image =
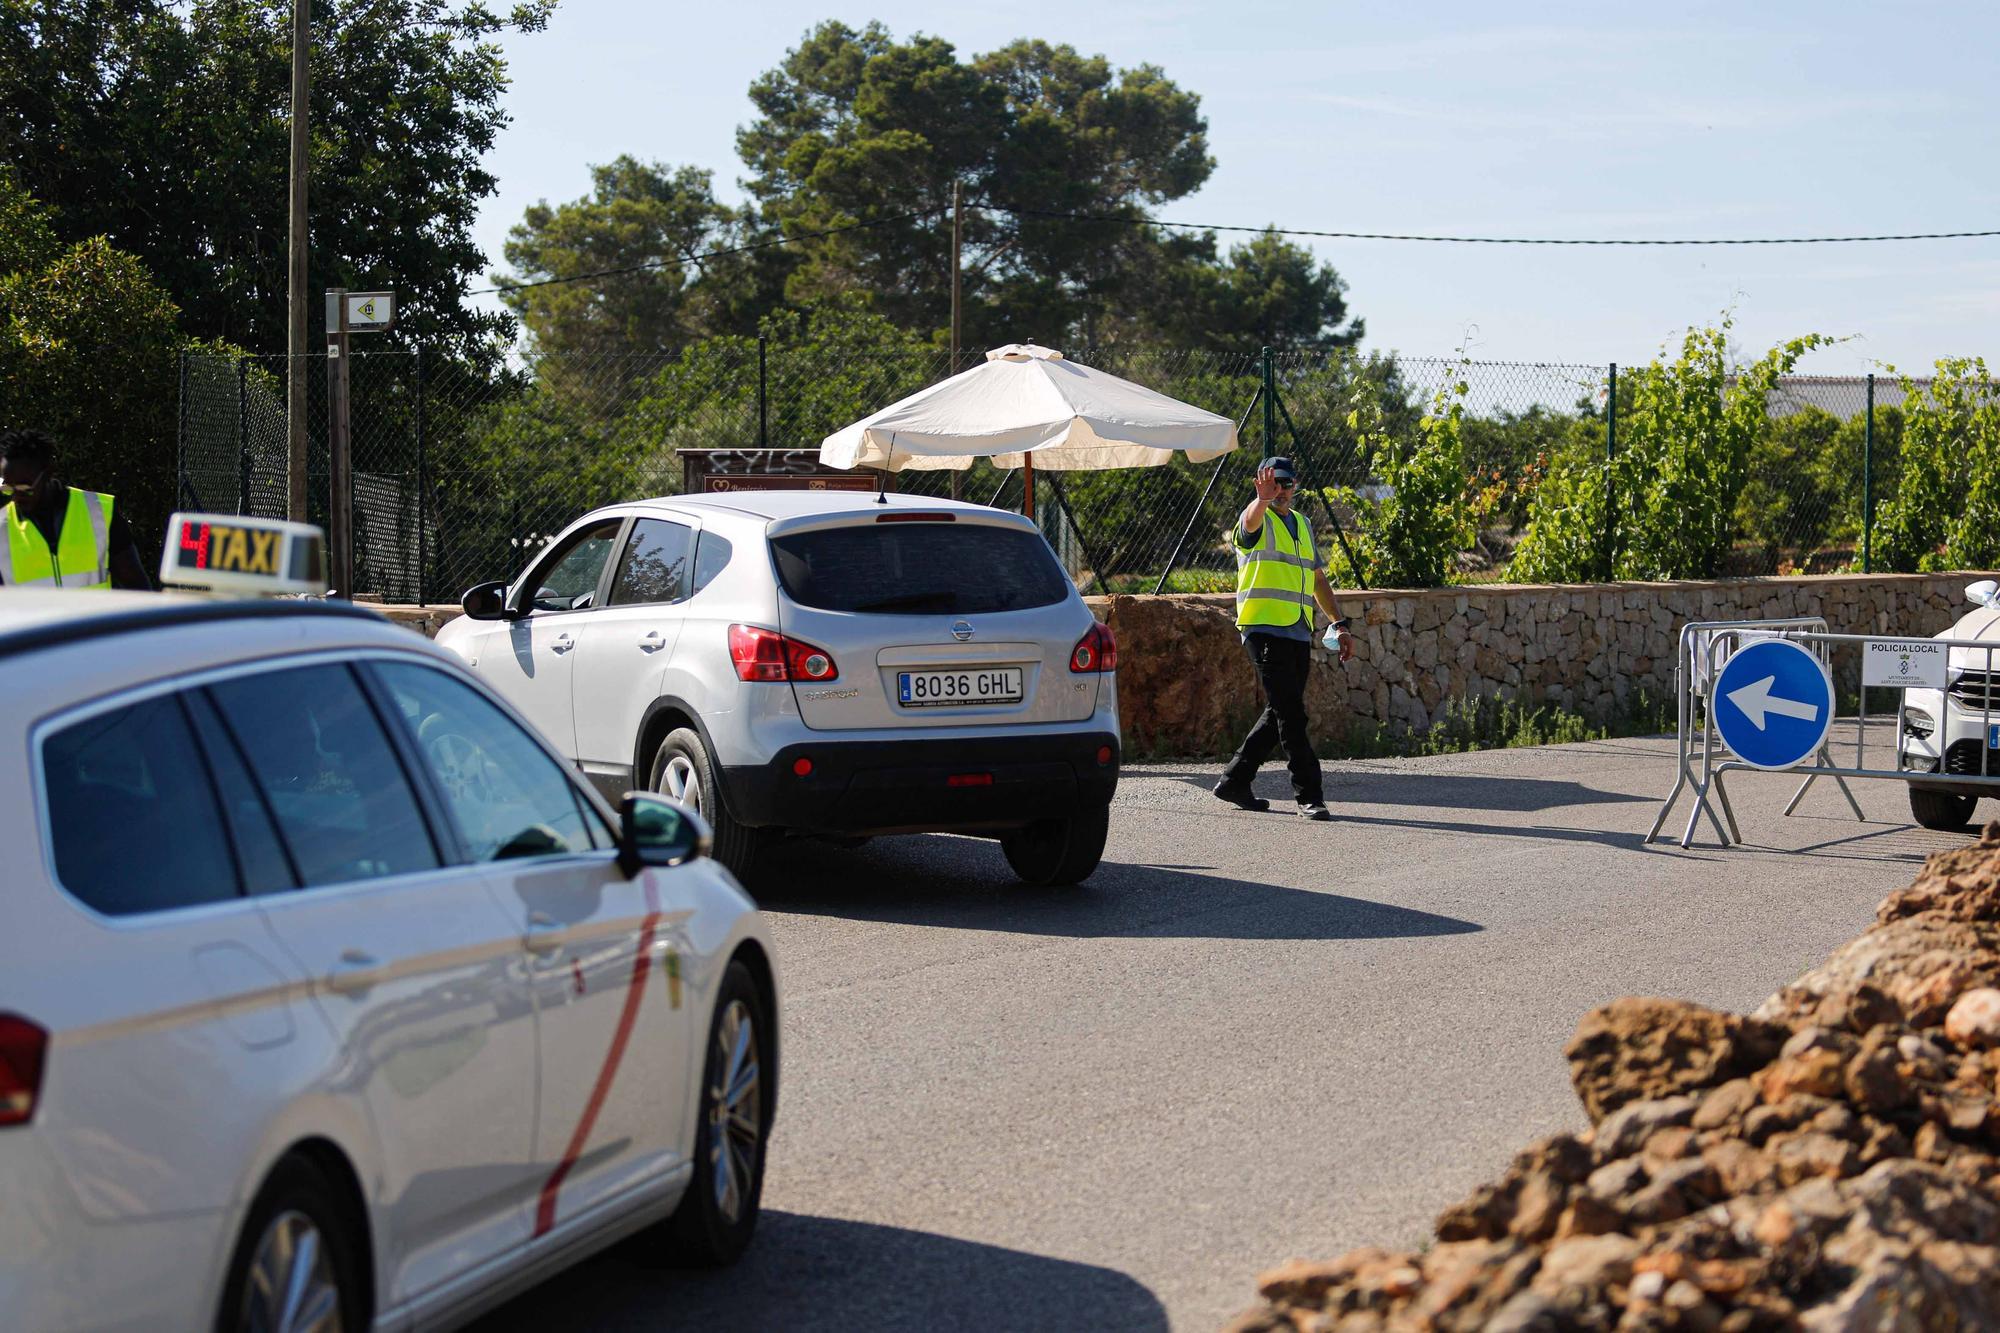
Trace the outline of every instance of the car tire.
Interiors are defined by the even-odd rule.
[[[731,818],[722,795],[716,768],[699,734],[688,727],[670,731],[656,751],[649,779],[649,789],[695,808],[711,826],[714,857],[740,879],[749,879],[771,838],[764,829],[743,826]]]
[[[1043,821],[1003,834],[999,841],[1008,862],[1022,882],[1037,886],[1073,885],[1087,878],[1099,865],[1108,836],[1109,804],[1092,804],[1069,819]]]
[[[216,1324],[219,1333],[248,1333],[252,1330],[298,1327],[367,1328],[372,1321],[363,1274],[364,1219],[354,1218],[322,1171],[303,1156],[292,1156],[279,1163],[250,1210],[231,1261]]]
[[[748,968],[741,961],[730,961],[719,988],[705,1044],[693,1174],[686,1191],[666,1225],[677,1262],[710,1268],[734,1263],[749,1245],[758,1221],[772,1106],[771,1018]]]
[[[1913,818],[1923,828],[1936,830],[1960,830],[1970,822],[1978,797],[1912,787],[1909,791],[1910,806]]]

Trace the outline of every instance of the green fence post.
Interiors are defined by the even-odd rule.
[[[1262,350],[1261,361],[1261,385],[1263,397],[1262,423],[1263,427],[1262,458],[1268,458],[1274,456],[1277,436],[1276,425],[1276,403],[1274,383],[1274,350],[1266,345]]]
[[[1615,575],[1617,538],[1616,497],[1613,470],[1616,448],[1617,406],[1617,363],[1609,363],[1608,374],[1605,498],[1606,508],[1604,543],[1604,574],[1607,581]]]
[[[1862,562],[1864,574],[1872,572],[1872,536],[1873,514],[1872,479],[1872,452],[1874,416],[1875,376],[1871,371],[1866,378],[1865,414],[1863,444],[1863,544]]]
[[[761,333],[758,337],[758,380],[757,401],[758,423],[758,445],[759,449],[768,447],[768,423],[767,414],[768,392],[767,359],[768,338]]]
[[[249,438],[249,423],[247,403],[247,376],[248,362],[246,357],[238,357],[236,362],[237,376],[237,429],[239,454],[238,467],[238,504],[236,512],[240,515],[250,515],[251,458]]]
[[[417,598],[419,606],[428,604],[428,581],[427,577],[428,551],[427,529],[428,509],[427,497],[428,481],[426,426],[426,389],[424,373],[423,348],[420,343],[414,351],[415,401],[415,434],[417,477]]]

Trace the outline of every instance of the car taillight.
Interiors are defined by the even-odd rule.
[[[1070,670],[1075,673],[1114,672],[1117,662],[1117,649],[1115,637],[1108,627],[1096,622],[1075,646],[1070,662]]]
[[[0,1013],[0,1127],[27,1123],[34,1114],[43,1072],[48,1036],[41,1027],[15,1015]]]
[[[822,683],[838,679],[837,665],[824,650],[761,627],[732,625],[728,633],[730,654],[740,680],[772,682],[799,681]]]

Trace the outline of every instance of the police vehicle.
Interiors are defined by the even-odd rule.
[[[0,842],[8,851],[0,948],[0,1324],[11,1330],[408,1328],[450,1326],[618,1238],[644,1231],[664,1257],[719,1263],[740,1254],[754,1230],[777,1089],[779,1014],[771,944],[758,912],[707,850],[706,824],[683,806],[643,793],[613,807],[453,657],[371,613],[341,602],[26,590],[0,594]],[[242,592],[323,592],[323,547],[316,529],[242,518],[175,516],[162,582]]]
[[[755,491],[688,495],[613,505],[588,513],[564,530],[512,581],[476,585],[436,639],[514,703],[607,791],[641,786],[694,804],[714,827],[718,857],[744,875],[773,838],[802,833],[847,840],[888,833],[947,831],[995,836],[1018,877],[1035,884],[1071,884],[1088,876],[1101,859],[1119,767],[1115,640],[1091,614],[1033,522],[1001,510],[943,500],[824,491]]]
[[[2000,795],[2000,788],[1979,784],[1951,783],[1951,776],[2000,776],[2000,659],[2000,584],[1984,579],[1967,587],[1965,596],[1976,607],[1934,638],[1991,642],[1994,649],[1963,647],[1949,649],[1945,690],[1913,688],[1905,691],[1901,738],[1904,771],[1939,775],[1937,780],[1913,779],[1910,788],[1911,815],[1923,828],[1958,829],[1969,823],[1979,798]]]

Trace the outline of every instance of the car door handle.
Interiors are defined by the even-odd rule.
[[[574,639],[566,632],[553,639],[551,646],[552,651],[558,654],[567,653],[574,645]]]
[[[663,649],[665,645],[664,636],[657,630],[652,630],[638,640],[638,645],[645,651],[649,653]]]
[[[361,949],[349,948],[341,952],[336,969],[325,978],[328,989],[344,994],[368,989],[376,979],[371,975],[380,965],[379,959]]]
[[[526,932],[524,936],[524,947],[531,953],[539,957],[547,957],[559,951],[562,945],[559,924],[540,911],[534,911],[529,914]]]

